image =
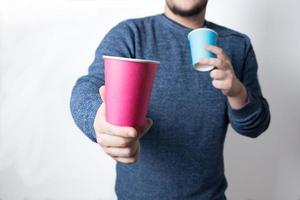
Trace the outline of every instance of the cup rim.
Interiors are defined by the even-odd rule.
[[[192,33],[198,31],[204,31],[205,30],[210,31],[216,34],[217,35],[219,34],[214,30],[210,28],[198,28],[196,29],[195,29],[189,32],[188,37],[187,35],[188,39]]]
[[[114,56],[103,55],[103,57],[102,55],[103,59],[111,59],[116,60],[129,61],[143,63],[149,63],[160,64],[160,61],[152,60],[141,59],[131,58],[122,57]]]

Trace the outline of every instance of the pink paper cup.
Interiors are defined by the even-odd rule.
[[[137,59],[109,56],[103,56],[104,62],[105,86],[105,116],[107,122],[119,126],[128,126],[132,127],[143,126],[145,123],[149,100],[150,100],[153,84],[159,61]]]

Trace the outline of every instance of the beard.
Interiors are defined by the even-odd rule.
[[[207,6],[208,0],[203,0],[201,1],[193,7],[191,9],[187,10],[182,9],[179,7],[171,3],[167,0],[166,1],[167,5],[170,10],[176,15],[178,15],[184,17],[192,17],[197,15],[203,11],[206,7]]]

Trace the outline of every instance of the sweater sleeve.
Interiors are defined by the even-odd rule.
[[[267,129],[269,125],[270,121],[270,113],[269,106],[267,100],[263,96],[260,86],[257,73],[258,67],[256,56],[249,38],[246,35],[246,48],[245,55],[244,64],[241,76],[241,81],[246,88],[248,96],[247,97],[247,103],[240,109],[232,109],[228,102],[228,115],[231,125],[235,131],[242,135],[247,136],[253,138],[257,137]]]
[[[70,107],[71,113],[75,123],[82,132],[90,139],[96,143],[96,136],[93,124],[95,119],[96,113],[100,106],[102,102],[99,92],[100,87],[105,84],[104,75],[103,55],[117,56],[126,57],[134,57],[134,49],[133,34],[129,26],[125,22],[121,22],[110,30],[103,39],[98,47],[96,51],[94,60],[88,69],[88,74],[81,77],[77,80],[74,86],[72,91],[70,103]]]

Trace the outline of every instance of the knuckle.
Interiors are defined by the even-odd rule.
[[[133,127],[128,127],[128,132],[134,132],[135,130],[135,128]]]
[[[136,129],[132,128],[129,130],[129,135],[134,136],[132,137],[137,137],[138,134]]]
[[[119,145],[121,147],[126,147],[126,146],[127,142],[126,144],[125,140],[120,140]]]
[[[136,130],[132,127],[128,127],[127,129],[123,130],[123,131],[124,134],[122,135],[131,136],[129,137],[136,136]]]
[[[124,151],[124,156],[129,157],[131,156],[133,152],[132,148],[125,148]]]
[[[129,143],[129,140],[125,138],[122,138],[119,143],[121,147],[127,147]]]

